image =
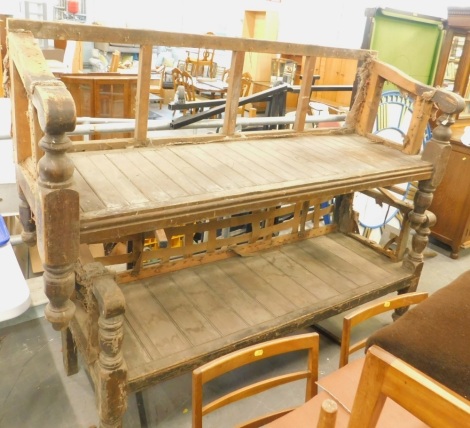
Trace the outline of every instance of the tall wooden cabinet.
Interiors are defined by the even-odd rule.
[[[453,127],[453,132],[451,141],[452,151],[443,180],[435,193],[430,210],[437,215],[437,224],[433,227],[431,232],[432,236],[451,247],[451,258],[458,258],[460,249],[470,247],[470,147],[463,144],[461,140],[465,128],[470,126],[470,83],[469,79],[470,67],[470,8],[448,8],[448,25],[436,76],[435,85],[446,87],[463,96],[466,103],[466,108],[459,116],[457,122]]]
[[[437,218],[437,222],[431,231],[432,236],[451,247],[451,252],[450,256],[455,259],[458,258],[460,249],[470,247],[470,148],[455,140],[451,141],[452,149],[445,176],[443,180],[435,192],[430,211],[436,214]]]
[[[135,118],[135,108],[137,84],[137,75],[122,75],[110,73],[99,74],[90,73],[88,74],[68,74],[60,76],[61,80],[65,83],[75,102],[78,117],[111,118]],[[125,136],[130,137],[131,133],[107,133],[108,138],[116,138]],[[101,138],[96,132],[91,138]]]

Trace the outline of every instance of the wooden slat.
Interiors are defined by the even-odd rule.
[[[174,323],[169,315],[143,283],[126,284],[122,290],[126,299],[126,318],[139,340],[148,350],[148,354],[153,358],[160,356],[170,355],[184,350],[190,348],[190,345],[185,337]]]
[[[192,167],[184,158],[184,151],[186,148],[181,146],[176,153],[163,148],[154,153],[147,151],[142,154],[148,158],[152,158],[153,162],[158,164],[159,168],[170,178],[175,182],[189,194],[193,195],[208,192],[220,191],[222,188],[209,179],[196,168]]]
[[[269,178],[264,175],[263,173],[252,168],[247,163],[246,159],[232,151],[228,151],[230,145],[215,143],[208,146],[209,145],[200,144],[200,149],[205,155],[214,157],[224,164],[225,168],[241,175],[256,185],[260,185],[269,183]]]
[[[147,198],[153,201],[165,200],[177,197],[189,195],[167,175],[162,172],[151,160],[144,155],[148,152],[133,150],[123,156],[119,153],[111,153],[107,155],[111,160],[127,177]]]
[[[148,45],[143,45],[140,47],[139,58],[139,78],[137,83],[136,106],[136,125],[134,135],[137,142],[141,143],[145,143],[147,139],[149,104],[149,92],[151,76],[152,48],[152,44]]]
[[[79,171],[75,169],[73,177],[74,183],[72,189],[79,191],[80,195],[80,209],[85,212],[92,211],[96,211],[104,209],[105,207],[104,203],[102,202],[93,190],[79,172]]]
[[[173,279],[198,309],[212,324],[216,329],[220,332],[221,336],[228,335],[245,328],[248,326],[244,319],[241,317],[226,304],[226,300],[221,298],[215,293],[211,289],[207,283],[197,275],[195,275],[187,270],[182,270],[172,274]]]
[[[302,82],[301,86],[297,105],[295,121],[293,126],[294,130],[299,131],[304,130],[305,120],[312,92],[311,87],[315,66],[316,58],[314,57],[307,56],[304,61],[302,72]]]
[[[319,299],[327,298],[332,296],[324,295],[328,292],[332,294],[334,289],[338,293],[346,292],[348,290],[354,289],[356,284],[350,279],[344,277],[327,263],[327,258],[329,254],[321,254],[321,248],[308,246],[304,248],[297,246],[290,246],[280,249],[282,253],[287,255],[305,267],[305,269],[315,274],[315,276],[325,283],[327,286],[324,290],[320,287],[319,292]],[[314,258],[315,254],[319,258]]]
[[[169,315],[174,324],[185,337],[187,341],[193,345],[196,345],[210,341],[220,337],[216,329],[199,311],[195,311],[191,301],[175,284],[173,280],[170,276],[162,276],[158,282],[158,287],[151,287],[152,280],[146,280],[146,284],[153,297]]]
[[[221,270],[236,283],[243,290],[253,298],[262,303],[263,305],[274,317],[286,314],[296,307],[284,296],[283,291],[279,285],[276,287],[256,270],[249,268],[248,264],[242,263],[220,263]]]
[[[250,325],[255,325],[273,318],[271,314],[266,309],[263,304],[255,300],[251,296],[238,286],[234,280],[226,275],[217,264],[209,264],[198,271],[199,276],[208,284],[215,294],[221,298],[226,300],[227,304],[237,313]]]
[[[206,177],[217,177],[217,182],[225,189],[236,189],[241,187],[245,187],[253,185],[252,181],[246,179],[234,169],[231,171],[226,168],[223,164],[213,157],[208,152],[204,153],[196,147],[192,147],[189,151],[184,154],[185,161],[196,169],[201,171]],[[169,149],[178,155],[178,151],[174,151],[174,147]]]
[[[226,105],[222,133],[225,135],[233,135],[236,127],[236,117],[238,113],[238,102],[240,97],[241,87],[241,79],[245,56],[245,48],[241,49],[237,49],[233,52],[231,61],[227,95],[226,97],[228,101]]]
[[[86,157],[81,157],[75,158],[75,166],[88,185],[96,195],[98,199],[102,201],[106,208],[112,209],[124,206],[128,206],[128,203],[119,190],[116,189],[112,181],[107,178],[108,174],[98,170],[95,167],[92,156]],[[81,193],[81,189],[77,190]],[[80,183],[76,182],[77,186]]]
[[[237,160],[236,166],[241,165],[245,165],[249,168],[255,173],[267,178],[268,181],[267,184],[270,184],[274,182],[279,182],[283,180],[281,175],[276,171],[276,168],[272,168],[270,165],[265,162],[263,162],[263,158],[260,159],[256,157],[251,156],[250,152],[247,152],[240,147],[238,143],[234,144],[227,144],[226,149],[229,156]]]
[[[296,283],[307,291],[312,296],[299,303],[301,308],[307,302],[313,303],[339,295],[337,291],[329,282],[334,276],[327,277],[321,273],[323,267],[321,263],[317,263],[313,265],[309,264],[306,258],[300,257],[303,255],[300,246],[292,246],[288,245],[284,252],[282,247],[277,251],[264,253],[264,258],[279,269],[283,274],[287,275]]]
[[[284,180],[294,180],[298,178],[306,177],[307,175],[300,172],[296,166],[291,164],[289,161],[284,162],[277,157],[268,147],[263,144],[257,144],[254,142],[241,142],[236,144],[232,144],[232,148],[245,156],[255,162],[258,162],[261,166],[279,176]]]

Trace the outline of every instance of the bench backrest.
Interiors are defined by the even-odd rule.
[[[253,52],[276,55],[286,53],[303,57],[302,76],[294,124],[291,130],[281,132],[303,132],[309,103],[316,60],[320,58],[334,58],[358,61],[360,83],[355,101],[346,121],[348,131],[364,135],[371,133],[385,80],[393,83],[415,99],[412,123],[404,141],[404,150],[410,153],[418,153],[421,145],[422,136],[435,104],[446,114],[454,114],[460,107],[447,93],[410,79],[398,70],[376,60],[376,53],[366,50],[335,48],[311,45],[208,35],[184,34],[146,30],[51,22],[9,19],[7,24],[10,65],[8,70],[13,101],[13,130],[17,146],[17,162],[23,162],[30,157],[35,165],[43,153],[38,143],[44,134],[59,136],[74,130],[76,123],[76,114],[73,98],[62,82],[56,78],[50,70],[35,39],[49,39],[120,43],[131,43],[139,48],[139,64],[133,137],[128,140],[129,145],[145,145],[149,143],[148,130],[149,92],[153,46],[189,47],[228,51],[232,53],[226,106],[221,134],[231,138],[236,132],[236,123],[244,69],[245,56]],[[319,129],[308,132],[329,132]],[[93,150],[100,146],[95,143]],[[117,145],[122,148],[122,141]],[[198,136],[199,141],[205,137]]]

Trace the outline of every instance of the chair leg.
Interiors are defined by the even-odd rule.
[[[23,230],[21,235],[23,242],[27,244],[28,246],[32,246],[36,244],[36,225],[33,219],[32,214],[31,208],[27,202],[23,192],[19,187],[19,196],[20,200],[19,211],[19,216],[20,220]]]
[[[64,367],[67,375],[68,376],[75,374],[79,371],[78,363],[77,350],[72,334],[69,328],[65,328],[61,333],[62,340],[63,360]]]
[[[142,428],[146,428],[149,426],[148,425],[145,408],[145,404],[143,399],[143,395],[142,391],[138,391],[137,393],[136,391],[136,399],[139,416],[140,423],[140,427]]]

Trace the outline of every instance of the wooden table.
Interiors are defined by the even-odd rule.
[[[364,357],[354,361],[326,376],[322,378],[317,382],[319,386],[319,394],[293,411],[265,426],[271,428],[284,428],[316,426],[320,412],[321,403],[326,399],[332,399],[336,401],[338,405],[336,428],[347,427],[365,358]],[[377,428],[423,428],[428,426],[392,400],[387,400],[377,424]]]
[[[194,78],[194,87],[197,94],[202,95],[207,95],[211,98],[223,98],[227,91],[228,85],[227,83],[219,79],[202,79]]]

